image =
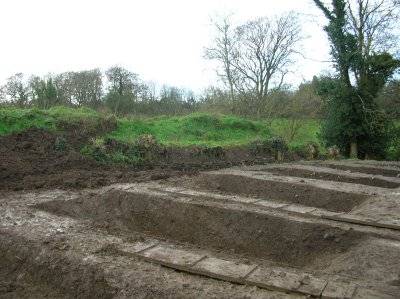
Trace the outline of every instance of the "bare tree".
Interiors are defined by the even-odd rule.
[[[299,23],[295,14],[291,13],[273,19],[261,18],[248,22],[240,26],[236,29],[236,33],[238,41],[238,46],[233,64],[239,75],[239,80],[237,86],[238,90],[245,90],[254,92],[255,98],[255,103],[257,115],[261,114],[262,104],[267,97],[273,83],[276,88],[280,88],[284,82],[285,77],[289,71],[289,67],[293,62],[294,54],[296,54],[296,47],[301,39]]]
[[[398,50],[399,40],[396,36],[396,30],[399,19],[400,7],[398,1],[388,0],[347,0],[347,4],[350,18],[349,23],[352,33],[357,39],[357,47],[356,51],[359,61],[369,61],[372,54]],[[363,84],[368,70],[365,64],[360,64],[360,68],[354,68],[354,74],[357,81],[358,85]]]
[[[235,54],[236,42],[234,29],[229,17],[225,16],[220,20],[213,21],[213,25],[216,31],[216,36],[213,42],[213,46],[205,49],[205,56],[207,59],[219,61],[223,69],[218,69],[217,72],[218,76],[223,79],[222,80],[229,88],[230,101],[233,101],[234,97],[235,73],[235,69],[233,65],[234,56]]]
[[[239,99],[246,105],[250,106],[253,114],[260,116],[264,112],[269,91],[273,88],[280,88],[284,83],[285,77],[288,73],[291,65],[294,61],[295,56],[298,52],[296,50],[302,38],[297,15],[293,13],[289,13],[279,17],[271,18],[260,18],[249,21],[237,27],[233,28],[228,19],[223,19],[220,23],[216,23],[217,37],[214,41],[214,47],[206,49],[207,58],[219,61],[222,66],[222,77],[229,87],[232,99],[234,91],[240,94]]]

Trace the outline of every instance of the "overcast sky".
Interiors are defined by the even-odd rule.
[[[313,75],[329,68],[329,63],[323,62],[329,59],[329,49],[325,35],[321,28],[325,22],[311,0],[140,0],[0,0],[0,82],[16,72],[42,75],[59,72],[89,69],[98,67],[103,70],[110,66],[119,64],[137,73],[145,80],[152,80],[162,83],[191,88],[198,91],[207,86],[215,83],[216,77],[211,64],[203,59],[203,48],[211,43],[212,28],[209,19],[217,14],[234,13],[236,20],[275,15],[293,10],[301,14],[306,39],[303,43],[302,51],[307,58],[300,58],[289,79],[293,85],[311,79]]]

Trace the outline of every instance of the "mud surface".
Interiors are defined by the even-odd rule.
[[[285,168],[269,168],[264,170],[276,175],[290,176],[295,177],[316,179],[321,180],[342,182],[372,186],[386,188],[396,188],[400,187],[399,183],[392,182],[375,178],[357,178],[338,175],[329,173],[314,171],[292,168],[291,169]]]
[[[277,182],[241,176],[224,174],[204,174],[193,177],[189,177],[183,181],[176,181],[173,183],[177,186],[182,184],[196,189],[205,190],[256,197],[262,199],[283,202],[300,204],[312,207],[323,208],[335,212],[347,212],[364,201],[367,197],[362,195],[323,189],[310,186],[306,186],[283,182]]]
[[[394,188],[398,185],[378,179],[359,179],[333,174],[312,173],[295,169],[274,171],[281,176],[278,180],[265,177],[233,175],[222,171],[204,172],[199,171],[243,164],[264,164],[272,161],[267,157],[254,157],[245,149],[234,149],[216,157],[205,156],[194,149],[170,149],[164,161],[147,168],[139,168],[103,165],[80,155],[80,148],[95,132],[80,132],[78,128],[70,128],[67,135],[60,136],[66,139],[67,148],[57,148],[58,134],[36,129],[0,138],[0,298],[291,298],[297,296],[234,284],[172,270],[146,261],[118,250],[119,246],[154,238],[161,241],[201,251],[207,254],[248,263],[259,262],[264,265],[280,266],[335,277],[342,281],[355,281],[362,286],[387,290],[395,299],[399,289],[400,236],[397,231],[345,223],[273,208],[258,207],[250,202],[241,202],[230,199],[242,195],[248,198],[283,202],[323,209],[329,211],[373,217],[377,214],[383,219],[396,221],[399,198],[396,190],[382,189],[376,191],[376,200],[362,192],[359,185],[350,186],[346,192],[339,192],[320,181],[318,185],[307,182],[306,178],[362,184],[379,187]],[[337,165],[341,169],[390,176],[397,176],[397,171],[370,167],[354,167]],[[210,191],[214,193],[191,196],[162,189],[171,186]],[[284,176],[305,177],[301,182],[278,181]],[[157,183],[135,184],[146,181],[157,181]],[[224,199],[217,199],[217,193],[224,194]],[[145,190],[142,185],[152,186]]]
[[[100,196],[94,196],[90,198],[81,198],[71,201],[52,201],[37,206],[37,208],[61,215],[94,220],[98,224],[109,229],[120,229],[150,233],[155,236],[222,250],[228,248],[234,253],[240,253],[250,257],[265,258],[289,265],[303,266],[312,264],[315,259],[319,259],[319,267],[324,257],[328,262],[331,255],[344,252],[361,238],[360,234],[340,230],[329,227],[298,222],[241,211],[236,211],[196,204],[190,204],[147,195],[113,191]]]

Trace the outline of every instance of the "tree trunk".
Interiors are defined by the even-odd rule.
[[[278,162],[282,162],[284,157],[283,156],[283,152],[281,151],[277,151],[276,155],[276,159]]]
[[[350,158],[355,159],[359,158],[358,157],[358,147],[357,142],[351,142],[350,145]]]

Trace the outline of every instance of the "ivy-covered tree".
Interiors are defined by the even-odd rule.
[[[327,144],[339,146],[343,152],[348,153],[352,157],[382,157],[389,141],[390,125],[389,121],[378,108],[375,100],[379,92],[400,65],[400,61],[395,58],[390,52],[393,48],[393,43],[387,43],[395,39],[393,27],[398,17],[399,8],[393,0],[332,0],[331,5],[324,4],[321,0],[313,0],[316,5],[324,14],[329,22],[325,28],[331,44],[331,55],[338,73],[336,78],[324,78],[319,87],[320,93],[327,101],[327,115],[322,134]]]

